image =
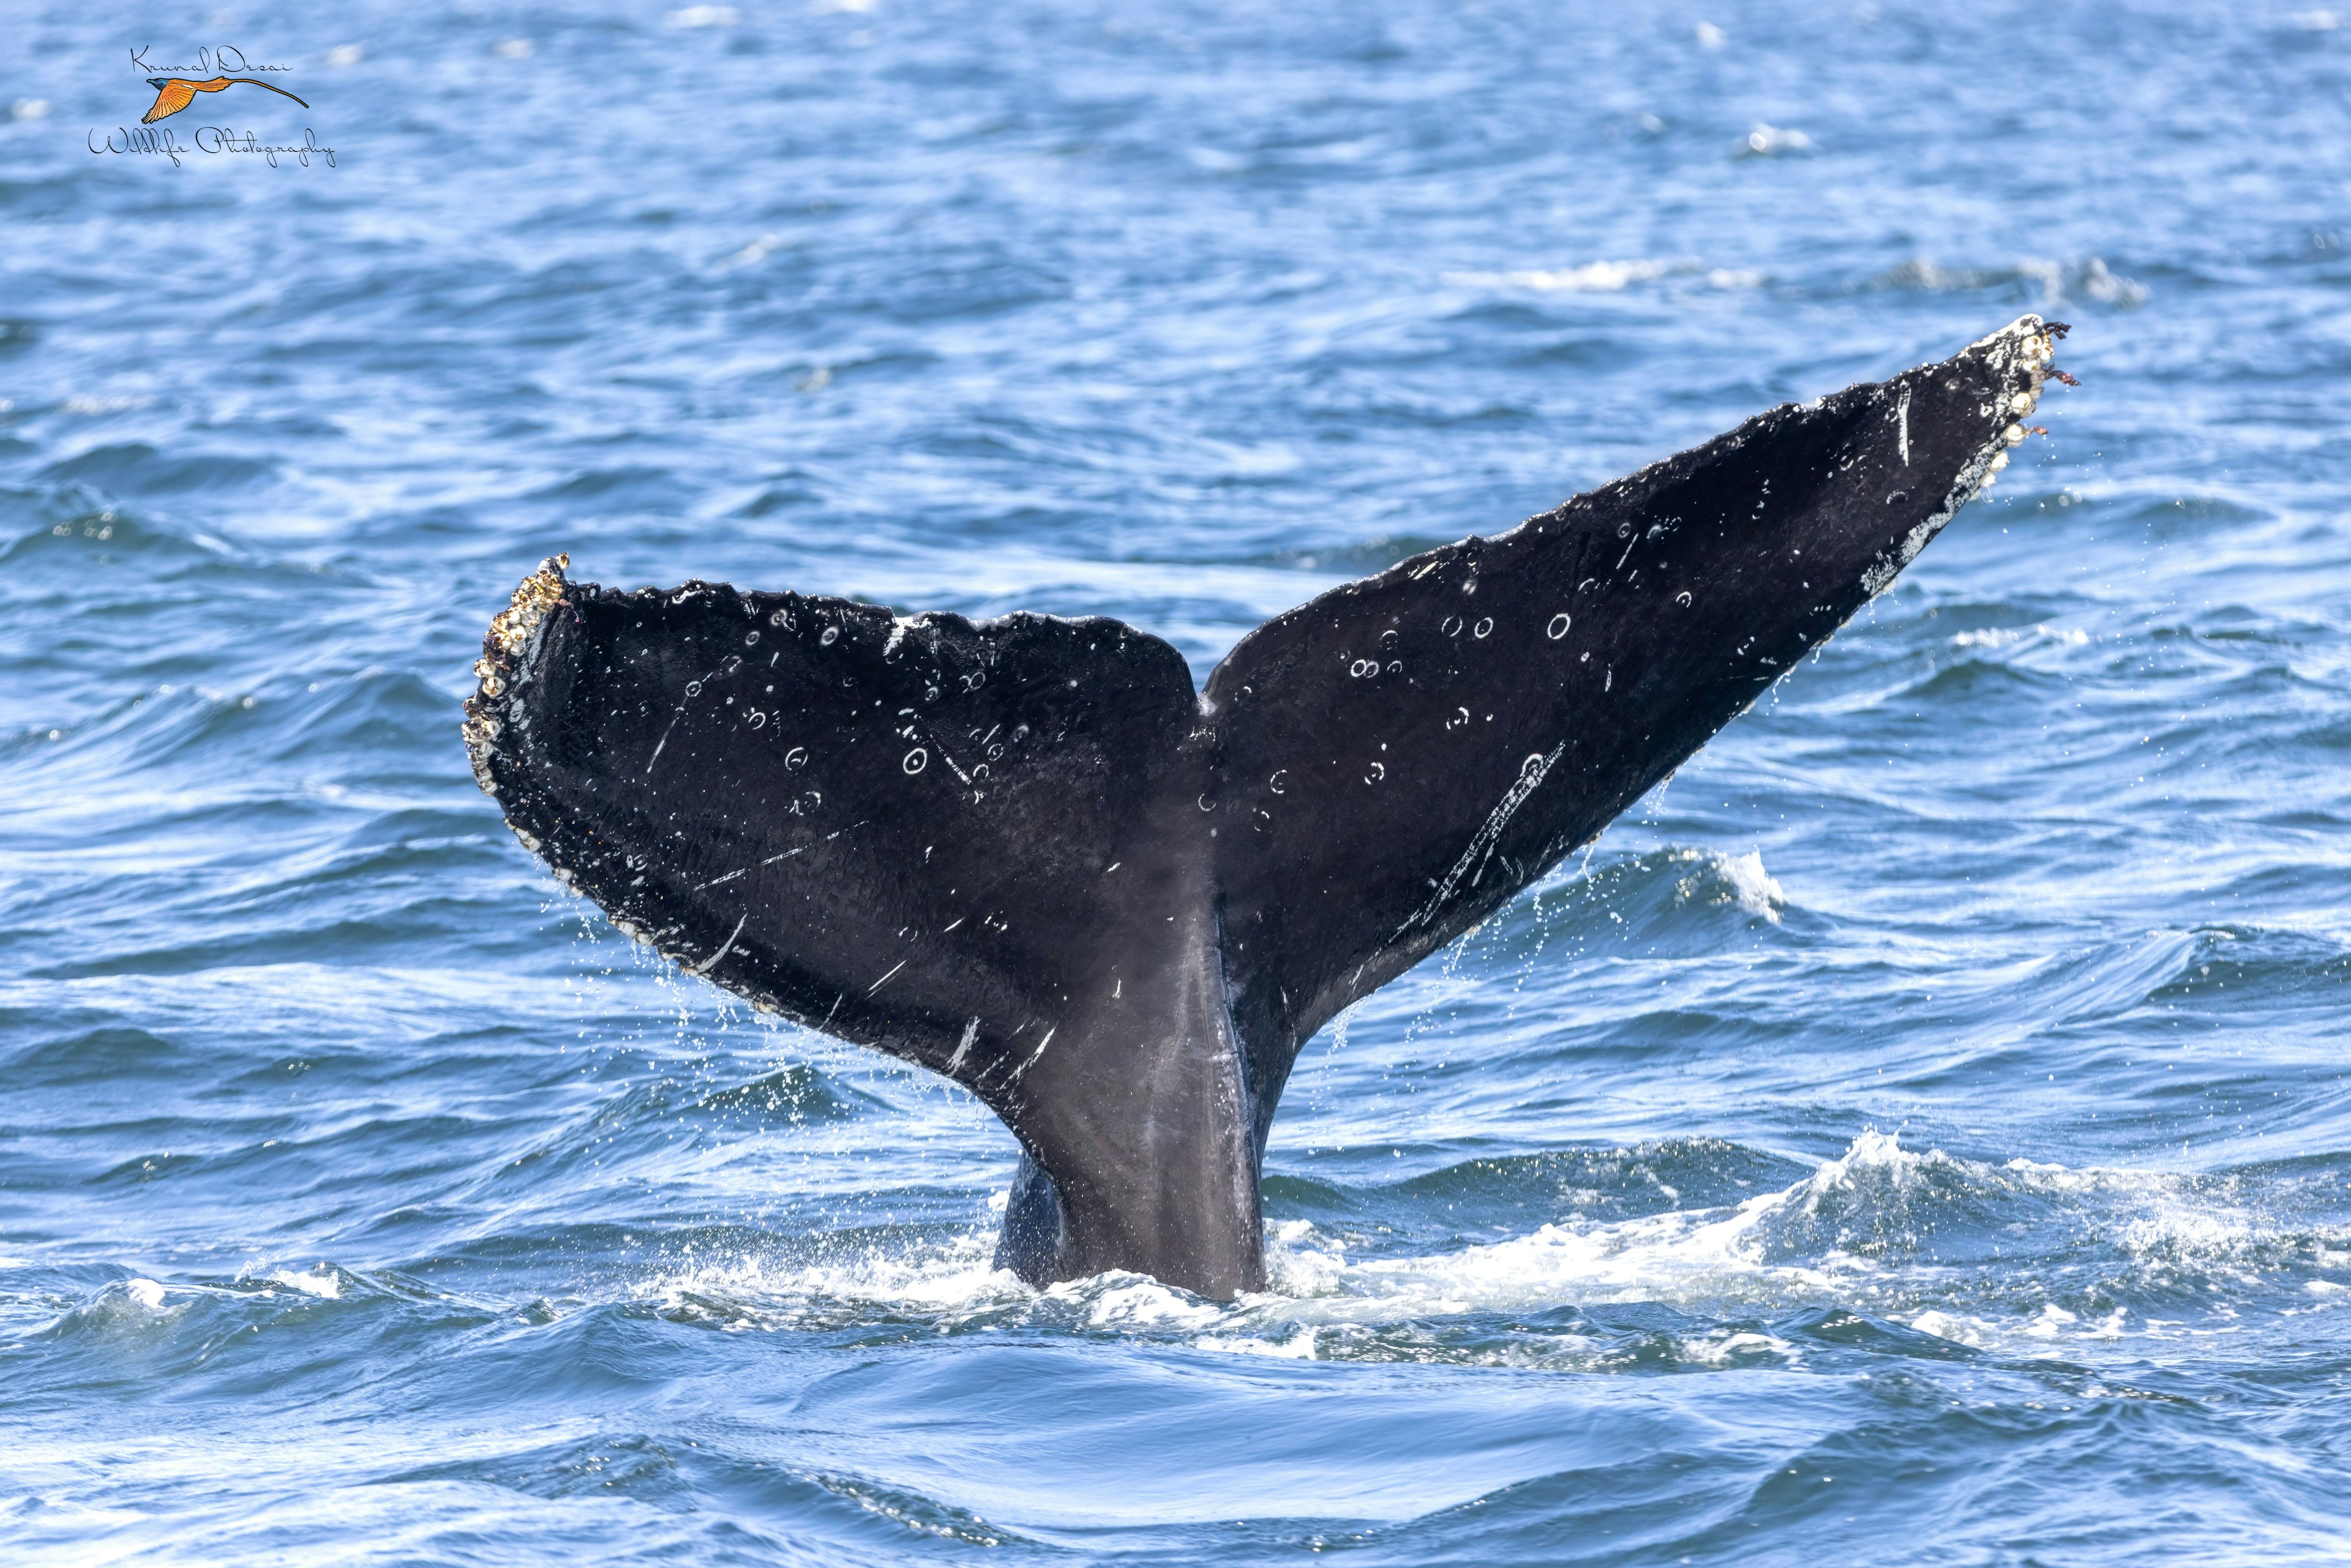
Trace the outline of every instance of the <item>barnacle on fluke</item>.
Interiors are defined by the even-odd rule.
[[[503,721],[491,706],[506,693],[508,674],[514,671],[548,614],[560,602],[567,585],[563,575],[569,563],[569,553],[560,553],[548,559],[517,586],[507,609],[493,618],[484,641],[484,653],[473,667],[478,682],[477,693],[465,702],[462,731],[476,781],[486,793],[497,793],[486,761],[486,751],[501,732]]]
[[[1343,1008],[1484,919],[1654,785],[1886,585],[2011,459],[2065,328],[2028,316],[1944,361],[1780,409],[1489,538],[1464,538],[1325,594],[1252,631],[1196,690],[1175,648],[1117,621],[1017,614],[988,622],[701,582],[626,594],[566,580],[560,555],[527,579],[489,630],[464,730],[475,771],[523,841],[633,936],[760,1007],[946,1073],[998,1112],[1025,1148],[998,1256],[1034,1281],[1129,1268],[1217,1297],[1263,1282],[1258,1175],[1275,1108],[1301,1044]]]

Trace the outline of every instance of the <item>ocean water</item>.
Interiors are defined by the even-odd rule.
[[[2351,1556],[2351,28],[2305,5],[1287,4],[388,5],[122,15],[35,0],[7,6],[11,98],[0,106],[0,1559],[13,1563],[2273,1563]],[[1270,1291],[1221,1306],[1123,1276],[1031,1291],[987,1265],[1015,1145],[970,1098],[910,1068],[772,1022],[649,960],[527,856],[470,779],[456,725],[485,622],[542,555],[622,587],[703,577],[987,615],[1017,608],[1120,615],[1209,665],[1258,620],[1430,544],[1499,528],[1762,410],[1945,354],[2030,308],[2074,324],[2038,439],[1895,587],[1593,847],[1306,1048],[1269,1156]],[[181,156],[129,150],[149,88],[225,45],[309,106],[237,86],[169,121]],[[206,151],[216,126],[316,154]]]

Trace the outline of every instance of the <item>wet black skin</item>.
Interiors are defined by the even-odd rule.
[[[1730,433],[1489,538],[1468,538],[1324,594],[1251,632],[1196,690],[1184,659],[1166,643],[1109,619],[911,617],[854,601],[701,583],[627,594],[544,576],[545,617],[512,647],[493,635],[466,727],[477,770],[523,841],[641,940],[762,1008],[952,1076],[998,1113],[1024,1149],[998,1260],[1037,1284],[1123,1268],[1217,1299],[1263,1284],[1258,1181],[1268,1132],[1299,1047],[1336,1013],[1484,919],[1639,798],[1882,589],[1985,479],[2021,394],[2041,388],[2030,317],[1943,362],[1757,416]]]

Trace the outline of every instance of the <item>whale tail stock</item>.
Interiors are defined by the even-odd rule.
[[[1492,538],[1468,538],[1328,592],[1249,632],[1196,691],[1182,655],[1161,640],[1106,618],[905,616],[858,601],[702,583],[624,593],[567,580],[560,556],[527,579],[489,630],[464,730],[475,774],[525,844],[636,939],[760,1008],[946,1074],[998,1112],[1024,1148],[998,1260],[1037,1283],[1123,1267],[1217,1298],[1263,1283],[1258,1174],[1274,1111],[1299,1049],[1330,1018],[1486,917],[1651,788],[1875,595],[2007,461],[2065,329],[2028,316],[1944,361],[1768,413]]]

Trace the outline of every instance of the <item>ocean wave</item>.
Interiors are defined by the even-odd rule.
[[[1398,1251],[1379,1240],[1386,1210],[1376,1194],[1347,1219],[1279,1219],[1268,1225],[1269,1291],[1218,1304],[1133,1274],[1111,1274],[1033,1291],[992,1265],[993,1238],[984,1227],[914,1250],[885,1245],[789,1262],[755,1249],[659,1270],[632,1291],[675,1319],[734,1330],[811,1330],[890,1322],[950,1333],[1019,1328],[1171,1341],[1211,1352],[1294,1359],[1395,1359],[1606,1370],[1794,1364],[1823,1346],[1820,1312],[1843,1313],[1929,1357],[1949,1353],[1900,1339],[1903,1329],[1975,1350],[2029,1356],[2166,1337],[2175,1294],[2259,1269],[2307,1280],[2306,1300],[2351,1308],[2351,1255],[2342,1225],[2293,1228],[2263,1217],[2230,1180],[2011,1160],[2002,1165],[1902,1148],[1895,1134],[1870,1131],[1798,1182],[1722,1205],[1662,1207],[1616,1218],[1564,1214],[1523,1233],[1437,1252]],[[1625,1309],[1667,1309],[1668,1318],[1625,1316]],[[1723,1149],[1690,1150],[1719,1165]]]
[[[0,563],[13,563],[21,570],[48,568],[86,569],[89,565],[141,560],[159,562],[213,562],[231,558],[235,552],[228,542],[202,530],[183,531],[163,526],[134,510],[104,503],[99,497],[76,485],[16,491],[0,497],[0,517],[8,517],[23,529],[0,547]],[[28,514],[37,519],[26,528],[20,520]]]
[[[168,453],[146,442],[133,441],[99,445],[47,465],[38,477],[54,484],[78,483],[94,486],[110,494],[148,496],[181,494],[193,491],[246,488],[270,476],[277,466],[272,460],[200,451]]]

